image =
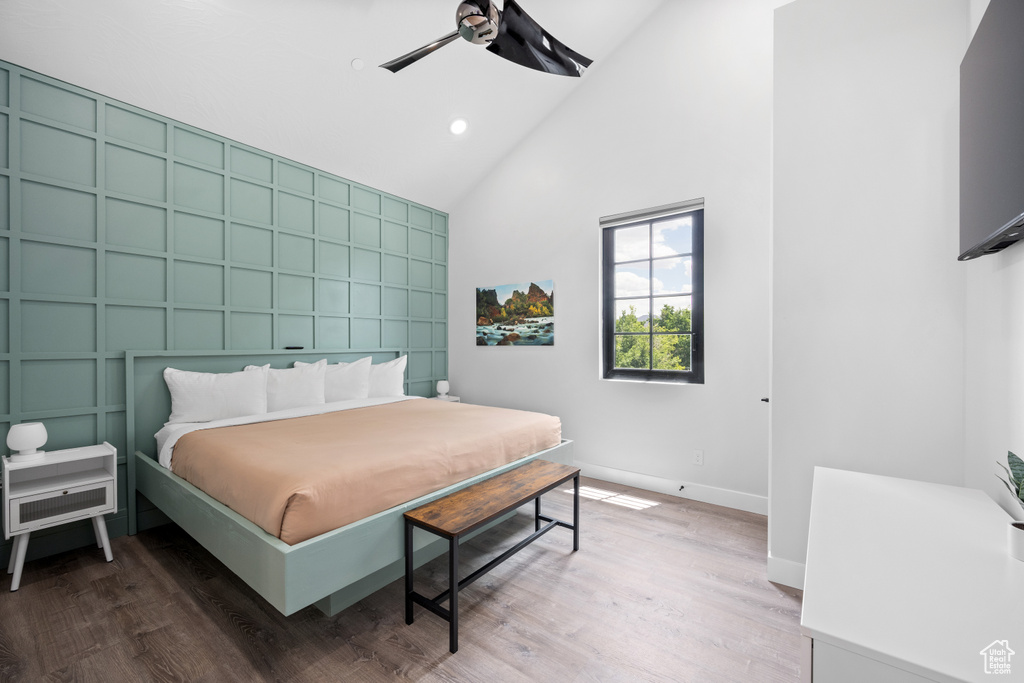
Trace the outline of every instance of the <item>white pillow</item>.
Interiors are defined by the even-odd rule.
[[[266,385],[267,397],[267,411],[272,412],[292,408],[323,404],[325,400],[325,381],[326,359],[315,363],[290,369],[271,369],[269,365],[259,366],[247,365],[245,371],[265,370],[268,374]]]
[[[234,417],[267,413],[267,374],[265,370],[258,372],[208,373],[184,371],[168,367],[164,371],[164,378],[171,395],[172,408],[168,423],[191,422],[205,422]]]
[[[404,396],[404,373],[408,356],[403,356],[395,360],[371,365],[369,379],[369,398],[380,397]]]
[[[349,363],[342,362],[327,365],[325,385],[325,401],[330,402],[367,398],[369,394],[369,375],[372,361],[371,357],[365,357]],[[297,360],[293,366],[297,368],[310,365]]]

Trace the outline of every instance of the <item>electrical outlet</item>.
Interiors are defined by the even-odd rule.
[[[704,451],[699,449],[695,449],[693,453],[693,462],[695,465],[702,466],[704,465]]]

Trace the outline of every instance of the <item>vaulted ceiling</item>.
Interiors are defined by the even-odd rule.
[[[553,76],[518,66],[460,39],[395,75],[376,66],[453,31],[458,0],[88,0],[0,0],[0,58],[189,124],[446,211],[525,136],[610,59],[616,47],[637,30],[648,30],[661,0],[524,0],[523,7],[551,34],[596,62],[582,79]],[[457,138],[447,130],[452,119],[466,118],[469,130]],[[353,60],[362,60],[363,69],[353,68]]]

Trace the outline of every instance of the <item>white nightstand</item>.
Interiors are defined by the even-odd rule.
[[[457,396],[448,395],[443,397],[439,396],[432,397],[432,400],[438,400],[457,403],[461,402],[461,398]]]
[[[99,445],[48,452],[38,459],[22,462],[12,462],[7,455],[2,458],[3,504],[3,525],[5,538],[14,538],[8,572],[13,574],[11,591],[18,590],[26,552],[31,532],[81,519],[92,518],[98,547],[103,548],[107,562],[113,561],[104,515],[117,510],[116,449],[107,442]]]

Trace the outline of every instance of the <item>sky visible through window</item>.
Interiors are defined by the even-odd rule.
[[[692,292],[692,258],[678,255],[690,253],[692,248],[692,218],[687,216],[632,227],[616,229],[614,259],[616,263],[615,274],[616,318],[633,306],[638,317],[650,318],[650,302],[642,299],[627,299],[623,297],[645,297],[672,294],[688,294]],[[677,309],[690,308],[689,295],[658,300],[658,307],[669,305]],[[638,263],[622,263],[642,260]],[[649,266],[648,259],[654,259]]]

